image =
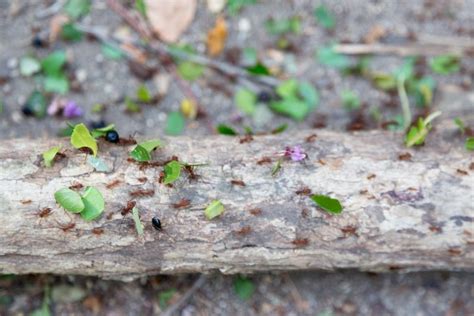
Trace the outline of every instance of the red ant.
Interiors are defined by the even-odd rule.
[[[252,230],[250,226],[245,226],[240,229],[234,232],[237,234],[243,236],[249,234],[251,231]]]
[[[52,213],[52,209],[47,207],[43,207],[45,208],[40,209],[38,213],[35,214],[41,218],[43,218],[48,216]]]
[[[300,189],[295,192],[298,195],[309,195],[313,192],[310,191],[312,190],[307,187],[304,187]]]
[[[298,238],[300,239],[296,239],[292,241],[292,244],[298,247],[300,247],[307,246],[309,243],[309,239],[305,238]]]
[[[190,204],[190,200],[186,199],[181,199],[179,202],[172,204],[173,208],[177,209],[181,208],[185,208],[189,206]]]
[[[244,137],[240,138],[239,142],[240,144],[252,142],[255,139],[251,136],[253,135],[245,135]]]
[[[256,216],[261,215],[262,211],[262,209],[260,208],[253,208],[255,209],[251,209],[249,212],[253,215]]]
[[[263,157],[257,161],[258,166],[259,165],[268,164],[272,162],[272,161],[270,157]]]
[[[116,179],[112,181],[105,186],[107,187],[105,188],[110,189],[116,186],[121,183],[121,181],[117,179]]]
[[[242,187],[246,186],[245,182],[241,180],[238,180],[234,179],[230,181],[232,185],[242,186]]]
[[[32,203],[32,200],[30,199],[26,200],[21,200],[20,203],[25,204],[23,205],[30,204]]]
[[[312,134],[312,135],[307,136],[305,139],[306,142],[311,143],[309,142],[314,142],[317,137],[317,135],[316,134]]]
[[[96,235],[101,235],[104,231],[104,229],[99,227],[96,227],[92,229],[92,233]]]
[[[136,190],[129,193],[131,197],[142,197],[153,196],[155,193],[156,192],[152,189],[148,190],[141,189],[137,190]]]
[[[83,185],[80,183],[76,181],[77,182],[74,182],[70,187],[69,185],[69,189],[74,190],[79,190],[83,188]]]
[[[121,210],[121,215],[124,216],[128,214],[128,213],[132,211],[132,210],[135,206],[136,205],[136,201],[135,201],[129,200],[131,201],[128,201],[126,206]]]

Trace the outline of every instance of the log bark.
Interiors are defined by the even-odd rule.
[[[376,271],[401,270],[474,270],[473,196],[474,188],[473,154],[464,149],[461,137],[452,124],[441,124],[428,137],[425,146],[414,149],[404,149],[401,134],[377,131],[371,132],[341,133],[324,130],[291,132],[279,135],[259,136],[248,142],[241,143],[240,138],[214,136],[202,139],[185,137],[167,138],[165,147],[154,153],[154,161],[164,161],[175,154],[183,162],[208,164],[195,168],[198,179],[191,179],[185,171],[171,188],[158,182],[162,166],[143,166],[127,160],[131,146],[123,147],[101,141],[99,155],[112,169],[109,173],[96,172],[86,161],[86,154],[72,148],[66,139],[33,140],[25,139],[5,140],[0,143],[0,273],[46,273],[91,275],[119,279],[138,277],[142,275],[221,271],[225,273],[246,273],[270,270],[321,269],[329,270],[347,268]],[[106,209],[102,217],[93,222],[86,222],[77,215],[66,212],[54,202],[54,191],[77,183],[98,188],[105,197]],[[339,199],[345,209],[340,215],[331,215],[318,208],[304,192],[307,186],[313,193],[326,194]],[[304,162],[282,161],[281,169],[272,177],[272,169],[286,145],[301,144],[308,157]],[[130,213],[124,216],[120,212],[129,200],[136,200],[144,226],[144,236],[137,236]],[[59,143],[67,156],[47,169],[43,164],[40,154]],[[225,212],[218,218],[206,220],[203,209],[214,199],[219,199],[225,206]],[[163,231],[154,230],[151,223],[152,216],[159,216],[163,225]],[[183,199],[190,200],[190,207],[177,209],[172,205]],[[143,189],[155,192],[149,196],[132,197],[133,193]],[[46,206],[52,209],[50,216],[40,217],[37,212]],[[71,222],[75,226],[66,229]]]

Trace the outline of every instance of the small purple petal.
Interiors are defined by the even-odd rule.
[[[47,111],[48,115],[53,116],[57,114],[62,108],[63,107],[63,103],[60,98],[54,98],[48,107]]]
[[[306,155],[302,149],[301,146],[297,145],[293,147],[286,147],[285,150],[285,156],[291,158],[292,161],[296,161],[296,162],[304,160],[306,157]]]
[[[66,118],[71,118],[78,117],[83,115],[83,110],[73,101],[68,101],[63,111],[63,116]]]

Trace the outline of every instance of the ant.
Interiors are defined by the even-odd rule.
[[[195,174],[194,169],[194,167],[189,165],[185,165],[184,168],[189,174],[189,179],[194,180],[198,179],[199,176]]]
[[[107,187],[105,188],[110,189],[116,186],[121,183],[121,181],[117,179],[116,179],[112,181],[105,186]]]
[[[132,191],[128,194],[133,197],[142,197],[153,196],[155,193],[156,192],[152,189],[148,190],[141,189],[133,191]]]
[[[234,179],[230,181],[232,185],[242,186],[242,187],[246,186],[245,182],[241,180],[238,180]]]
[[[21,200],[20,203],[25,204],[23,205],[30,204],[32,203],[32,200],[30,199],[26,199],[28,200]]]
[[[136,201],[131,200],[129,201],[128,201],[126,206],[121,210],[121,215],[124,216],[131,212],[134,207],[135,207],[136,203]]]
[[[83,185],[80,183],[76,181],[77,182],[74,182],[70,187],[69,185],[69,189],[74,190],[79,190],[83,188]]]
[[[317,137],[317,135],[316,134],[312,134],[312,135],[307,136],[305,139],[306,142],[310,143],[315,141]]]
[[[345,238],[348,235],[353,235],[358,237],[357,231],[357,227],[350,225],[346,226],[345,226],[340,229],[343,234],[344,232]]]
[[[252,142],[255,139],[251,136],[253,135],[245,135],[244,137],[240,138],[239,142],[240,144]]]
[[[308,188],[308,187],[304,187],[300,189],[295,192],[298,195],[310,195],[312,193],[311,189]]]
[[[249,234],[251,231],[252,230],[250,226],[245,226],[240,229],[234,232],[237,234],[243,236]]]
[[[146,177],[141,177],[137,179],[139,182],[144,183],[148,181],[148,178]]]
[[[298,238],[300,239],[296,239],[292,241],[292,244],[298,247],[300,247],[307,246],[309,243],[309,239],[307,238]]]
[[[96,235],[101,235],[104,231],[104,229],[99,227],[96,227],[92,229],[92,233]]]
[[[63,232],[67,232],[73,229],[74,227],[75,229],[76,224],[74,222],[70,222],[70,223],[64,225],[59,223],[57,224],[59,224],[59,228],[63,230]]]
[[[172,204],[173,208],[177,209],[181,208],[185,208],[189,206],[190,204],[190,200],[186,199],[182,198],[184,199],[182,199],[176,203]]]
[[[47,207],[43,207],[45,208],[40,209],[38,213],[36,213],[40,218],[44,218],[48,216],[52,213],[52,209]]]
[[[272,161],[270,157],[263,157],[257,161],[258,166],[259,165],[268,164],[272,162]]]
[[[261,215],[262,211],[262,209],[260,208],[253,208],[255,209],[251,209],[249,212],[253,215],[256,216]]]

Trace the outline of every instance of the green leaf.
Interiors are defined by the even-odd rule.
[[[185,127],[185,119],[181,112],[175,111],[177,112],[173,112],[169,113],[168,117],[166,122],[165,133],[169,135],[181,135]]]
[[[151,156],[149,152],[146,149],[139,145],[138,145],[130,152],[130,156],[137,161],[142,162],[150,161],[151,160]]]
[[[87,295],[87,291],[81,287],[78,286],[61,284],[62,285],[56,285],[52,287],[51,295],[52,301],[56,304],[58,303],[63,304],[74,303],[83,300]]]
[[[243,7],[249,5],[254,4],[258,1],[254,0],[227,0],[227,10],[228,10],[230,15],[235,15],[240,12],[240,11]]]
[[[84,209],[80,214],[82,218],[86,221],[91,221],[99,217],[103,212],[105,208],[105,203],[102,195],[99,190],[94,187],[87,187],[82,197],[82,200],[84,204]]]
[[[308,105],[304,102],[295,97],[291,97],[278,101],[274,101],[270,103],[270,108],[274,111],[280,114],[288,116],[296,120],[300,121],[304,119],[308,113]]]
[[[406,136],[405,141],[407,148],[415,145],[419,145],[423,144],[428,133],[431,128],[431,121],[442,114],[438,111],[431,114],[424,119],[420,117],[416,126],[412,126]]]
[[[92,150],[94,156],[98,155],[97,154],[98,149],[96,140],[92,137],[89,131],[86,126],[82,123],[80,123],[74,127],[71,137],[71,144],[77,149],[84,148],[84,147],[88,148]]]
[[[360,108],[361,102],[357,94],[353,91],[348,90],[344,90],[341,94],[342,103],[346,110],[353,110],[358,109]]]
[[[414,68],[416,60],[416,58],[414,57],[406,57],[404,61],[403,65],[399,68],[394,71],[394,76],[395,76],[397,80],[403,77],[406,80],[412,79],[414,74]]]
[[[50,92],[62,94],[66,94],[69,90],[69,82],[65,74],[57,74],[45,77],[44,83],[44,87],[45,91]]]
[[[102,53],[106,58],[114,60],[123,58],[124,56],[124,52],[118,47],[117,46],[104,43],[104,44],[101,45],[101,49]]]
[[[45,58],[41,61],[41,67],[44,73],[48,76],[57,76],[62,75],[62,69],[66,62],[66,55],[65,51],[61,50],[59,50],[50,54]]]
[[[272,168],[271,175],[274,176],[280,171],[281,167],[282,159],[278,159],[274,166]]]
[[[319,207],[328,212],[333,214],[337,214],[341,213],[343,208],[338,200],[325,195],[312,195],[311,198]]]
[[[88,155],[87,160],[87,161],[96,171],[101,172],[109,172],[110,170],[109,168],[103,160],[97,157],[92,156]]]
[[[227,125],[223,124],[219,124],[216,129],[217,129],[217,132],[222,135],[235,136],[239,134],[231,127]]]
[[[465,148],[470,151],[474,151],[474,137],[468,137],[465,142]]]
[[[240,276],[238,276],[234,281],[234,288],[235,292],[240,299],[243,300],[247,300],[251,298],[255,291],[255,286],[251,280],[247,278]]]
[[[141,110],[140,106],[128,97],[125,98],[125,103],[126,111],[133,113],[137,113],[141,111]]]
[[[171,300],[175,294],[176,294],[177,290],[173,288],[170,289],[162,291],[158,294],[158,299],[160,308],[165,309],[168,305]]]
[[[245,47],[242,51],[242,64],[247,66],[251,66],[257,64],[258,60],[257,51],[255,48],[247,47]]]
[[[397,80],[395,76],[390,74],[380,73],[372,73],[371,75],[371,79],[374,85],[378,88],[387,91],[391,90],[395,90],[397,87]]]
[[[429,64],[433,72],[437,73],[438,74],[444,74],[442,75],[451,74],[457,72],[460,70],[459,58],[457,56],[451,55],[441,55],[443,56],[438,56],[431,59]]]
[[[135,226],[137,233],[139,236],[143,235],[144,232],[143,231],[144,226],[141,221],[139,214],[139,211],[135,206],[132,210],[132,217],[134,221]]]
[[[20,61],[20,72],[22,76],[28,77],[40,71],[41,69],[41,65],[39,61],[33,57],[25,56]]]
[[[318,106],[319,102],[319,95],[315,88],[308,82],[304,81],[298,83],[298,93],[303,99],[307,105],[309,111],[313,110]]]
[[[276,128],[271,131],[271,134],[278,134],[283,132],[287,129],[288,125],[289,124],[282,124],[280,125]]]
[[[275,19],[271,18],[265,22],[265,27],[268,33],[275,35],[283,35],[289,33],[293,33],[297,34],[301,32],[301,22],[299,17],[295,16],[287,19]]]
[[[135,9],[144,17],[146,17],[146,5],[144,1],[145,0],[135,0]]]
[[[415,88],[414,95],[416,103],[419,106],[427,106],[431,104],[433,99],[433,92],[436,84],[433,78],[429,77],[424,77],[422,78],[414,81]]]
[[[280,97],[284,98],[288,98],[295,97],[298,90],[298,84],[297,80],[293,79],[290,79],[285,81],[278,85],[276,89],[276,92]]]
[[[44,162],[46,167],[51,167],[55,157],[61,148],[60,146],[56,146],[54,147],[53,147],[42,154]]]
[[[181,76],[184,79],[189,81],[193,81],[197,79],[204,73],[205,67],[199,64],[188,61],[183,61],[178,64],[177,71]]]
[[[95,138],[101,137],[106,135],[107,133],[107,132],[115,130],[115,126],[114,124],[110,124],[102,128],[93,129],[91,132],[91,135]]]
[[[44,96],[41,92],[37,91],[34,91],[28,98],[25,104],[25,108],[26,108],[37,118],[43,118],[45,117],[47,113],[47,109],[46,100]]]
[[[218,200],[213,200],[205,210],[204,212],[207,219],[210,220],[221,215],[224,211],[224,205]]]
[[[61,36],[64,40],[76,42],[74,41],[80,41],[83,37],[83,32],[76,28],[76,26],[72,23],[68,23],[64,25],[63,26],[61,30]]]
[[[84,203],[82,200],[80,195],[76,192],[68,188],[64,188],[55,192],[54,196],[57,203],[58,203],[65,209],[73,213],[79,213],[83,211],[85,207]]]
[[[137,99],[141,102],[147,103],[151,101],[152,99],[152,97],[149,90],[148,89],[145,85],[140,85],[136,93]]]
[[[139,146],[143,147],[146,151],[150,153],[157,148],[159,148],[163,146],[161,141],[157,139],[153,139],[153,140],[146,141],[139,144]]]
[[[335,22],[336,24],[335,18],[331,12],[323,5],[319,5],[314,11],[314,15],[318,23],[322,25],[323,27],[327,29],[331,29],[335,27]]]
[[[249,73],[255,75],[266,75],[264,76],[270,75],[270,72],[266,66],[260,62],[259,62],[254,65],[246,68]]]
[[[235,102],[237,106],[243,113],[248,114],[252,114],[255,112],[256,106],[257,97],[256,96],[253,92],[247,89],[242,89],[241,87],[236,93],[234,97]]]
[[[465,125],[463,121],[459,118],[458,117],[454,119],[454,122],[456,125],[460,130],[462,134],[464,134],[466,129],[465,130]]]
[[[90,0],[69,0],[65,6],[65,11],[71,18],[76,19],[77,19],[82,16],[87,14],[90,10],[91,2]]]
[[[168,184],[172,183],[177,180],[180,176],[182,165],[177,161],[173,160],[165,165],[164,168],[164,172],[165,176],[163,184]]]
[[[333,46],[326,46],[318,49],[316,56],[316,57],[321,64],[339,69],[342,69],[347,67],[350,66],[350,61],[347,56],[344,55],[339,53],[335,52]]]

